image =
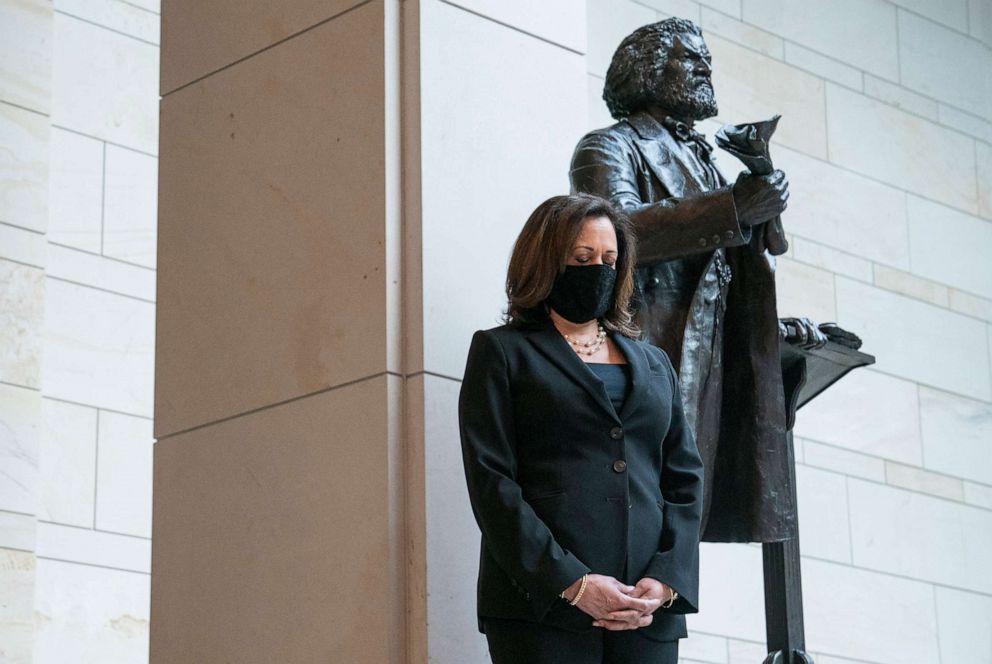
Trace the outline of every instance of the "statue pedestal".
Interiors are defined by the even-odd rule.
[[[796,538],[779,542],[762,543],[766,626],[767,656],[763,664],[812,664],[813,660],[805,651],[799,541],[798,530]],[[832,385],[852,369],[872,364],[875,357],[833,342],[815,350],[808,350],[783,342],[781,349],[782,371],[787,413],[787,433],[786,448],[789,460],[789,477],[787,490],[796,498],[795,464],[792,432],[796,411]]]

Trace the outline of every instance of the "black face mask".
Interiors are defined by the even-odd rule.
[[[613,293],[617,271],[611,266],[603,264],[591,265],[566,265],[565,271],[557,275],[552,290],[547,299],[547,303],[561,316],[574,323],[581,323],[601,317],[609,311],[613,303]]]

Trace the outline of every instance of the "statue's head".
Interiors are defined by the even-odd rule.
[[[661,107],[685,120],[702,120],[716,115],[718,111],[711,80],[711,57],[698,26],[690,20],[672,17],[637,29],[623,40],[615,52],[606,76],[603,97],[612,116],[619,120],[636,112],[654,107]]]

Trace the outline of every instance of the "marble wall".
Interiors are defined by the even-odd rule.
[[[992,270],[992,212],[988,204],[992,190],[992,4],[985,0],[789,0],[589,0],[587,78],[590,125],[612,123],[600,98],[606,67],[619,40],[637,26],[675,14],[699,23],[713,55],[714,84],[721,115],[701,127],[708,137],[721,125],[783,114],[772,155],[790,179],[790,206],[783,218],[792,249],[778,261],[781,313],[836,321],[861,335],[878,364],[852,374],[797,415],[796,435],[807,642],[818,663],[992,662],[992,445]],[[764,640],[759,545],[703,544],[701,612],[689,618],[690,639],[684,643],[683,661],[722,664],[761,660]],[[719,167],[732,176],[740,168],[724,156]]]
[[[155,315],[158,33],[158,1],[4,0],[0,4],[0,312],[0,600],[0,662],[143,662],[148,657],[152,462],[152,388]]]

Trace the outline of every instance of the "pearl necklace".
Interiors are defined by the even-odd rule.
[[[589,356],[597,352],[604,342],[606,337],[606,332],[602,324],[603,323],[599,323],[597,336],[595,341],[580,341],[573,338],[566,333],[562,333],[564,337],[570,344],[575,352]]]

